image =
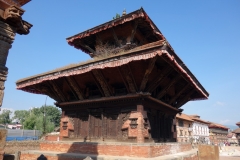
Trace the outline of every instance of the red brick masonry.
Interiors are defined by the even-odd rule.
[[[103,143],[83,142],[41,142],[40,145],[40,150],[45,151],[59,152],[70,153],[74,153],[91,154],[100,155],[119,156],[123,156],[138,157],[147,158],[160,156],[172,154],[180,152],[189,151],[192,149],[191,144],[185,143],[157,143],[153,144],[151,143],[147,144],[127,143]]]

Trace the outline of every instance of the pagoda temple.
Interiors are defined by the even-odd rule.
[[[74,140],[88,142],[131,142],[136,143],[153,142],[176,142],[176,122],[175,118],[176,114],[182,112],[181,106],[189,101],[207,99],[209,94],[176,54],[169,43],[144,10],[142,8],[128,14],[124,14],[120,17],[67,38],[68,44],[88,54],[93,58],[88,61],[64,67],[44,73],[22,79],[17,81],[17,89],[32,93],[47,95],[56,101],[56,106],[62,109],[62,114],[60,128],[60,135],[63,140]]]
[[[0,108],[2,105],[4,94],[4,88],[5,90],[4,84],[7,78],[8,70],[6,66],[7,59],[9,50],[12,46],[16,34],[24,35],[28,34],[30,29],[33,25],[29,23],[28,22],[23,20],[22,16],[25,11],[21,7],[30,1],[31,0],[0,0]]]

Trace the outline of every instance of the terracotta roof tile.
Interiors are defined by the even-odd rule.
[[[229,129],[229,128],[223,125],[211,122],[210,123],[209,128],[216,128]]]
[[[233,131],[231,132],[236,133],[240,133],[240,128],[238,128]]]
[[[199,118],[196,118],[201,116],[196,115],[189,115],[189,116],[193,121],[197,121],[202,123],[209,124],[210,122],[203,120]]]
[[[177,114],[176,117],[177,118],[189,121],[193,121],[189,116],[183,113],[179,114]]]

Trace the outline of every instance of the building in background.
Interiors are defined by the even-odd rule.
[[[210,142],[213,144],[218,145],[224,143],[225,145],[228,141],[228,136],[227,138],[229,128],[223,125],[212,122],[209,122],[209,129]]]
[[[177,142],[190,142],[190,141],[192,137],[192,133],[193,129],[192,126],[193,120],[187,115],[183,113],[180,113],[176,115],[176,122],[177,138]]]
[[[236,137],[238,141],[238,145],[240,145],[240,126],[240,122],[237,122],[236,124],[239,128],[238,128],[233,131],[232,132],[236,134]]]
[[[189,115],[189,116],[193,121],[192,127],[193,129],[192,136],[194,144],[195,143],[199,143],[208,144],[210,143],[209,136],[209,127],[208,129],[209,122],[208,122],[199,118],[201,117],[198,115]]]

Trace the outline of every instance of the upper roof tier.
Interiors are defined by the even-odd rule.
[[[143,45],[148,43],[155,42],[161,40],[166,40],[162,34],[143,9],[143,8],[140,9],[110,21],[75,35],[67,38],[67,42],[71,45],[78,49],[80,49],[84,52],[88,54],[92,57],[102,55],[110,54],[114,54]]]

